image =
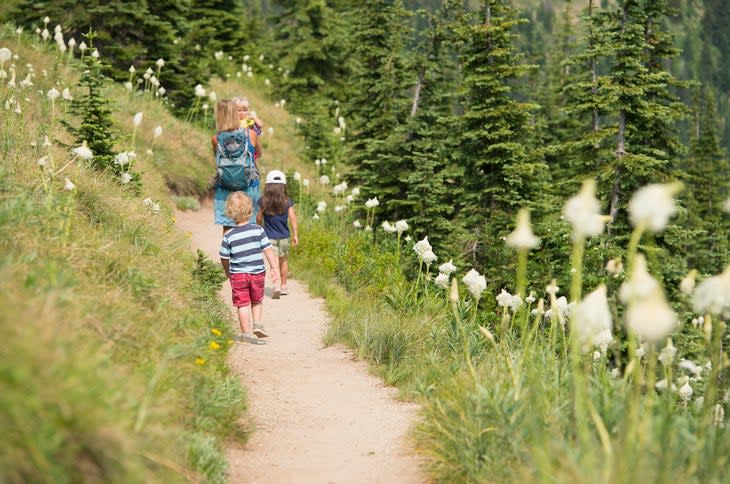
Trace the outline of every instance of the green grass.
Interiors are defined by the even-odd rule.
[[[143,191],[137,195],[71,157],[67,147],[74,145],[57,120],[69,117],[62,102],[56,105],[57,118],[51,124],[49,100],[37,92],[49,90],[53,82],[73,88],[76,74],[43,51],[16,44],[6,27],[0,33],[0,46],[7,44],[21,58],[16,63],[20,80],[29,62],[39,74],[45,68],[49,77],[36,76],[33,87],[20,93],[0,85],[0,100],[17,99],[21,104],[21,115],[5,110],[0,150],[3,160],[0,168],[0,282],[3,296],[0,306],[0,333],[4,343],[0,352],[0,425],[5,436],[0,442],[0,479],[4,482],[225,482],[226,462],[224,452],[229,440],[245,441],[250,430],[237,423],[246,408],[245,391],[226,365],[226,352],[231,343],[230,312],[217,296],[210,271],[204,278],[194,276],[197,264],[188,238],[175,227],[169,191],[196,197],[208,192],[211,160],[206,147],[208,133],[173,118],[156,100],[131,97],[121,88],[112,86],[108,94],[116,103],[121,136],[117,149],[131,148],[131,114],[144,111],[144,121],[136,136],[137,167],[143,174]],[[48,155],[55,171],[68,164],[62,174],[43,181],[37,159]],[[142,201],[148,197],[161,204],[160,214],[152,213]],[[163,125],[164,135],[154,141],[152,130]],[[73,191],[64,190],[65,177],[76,185]],[[42,146],[46,134],[54,145],[48,149]]]

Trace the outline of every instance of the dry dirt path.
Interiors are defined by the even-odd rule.
[[[321,338],[327,318],[322,300],[313,298],[299,281],[289,280],[289,295],[272,301],[270,286],[266,291],[263,322],[270,335],[269,344],[256,346],[237,342],[230,355],[230,366],[241,378],[248,391],[250,408],[249,415],[254,421],[255,432],[246,444],[228,449],[231,483],[399,483],[419,483],[427,481],[418,466],[418,461],[407,445],[406,432],[416,417],[417,406],[394,400],[394,389],[386,387],[379,379],[369,374],[365,362],[354,362],[347,350],[340,347],[323,348]],[[221,235],[221,228],[214,225],[211,206],[207,205],[197,212],[176,212],[177,226],[191,234],[193,248],[200,248],[216,261]],[[226,282],[220,296],[230,305],[230,286]]]

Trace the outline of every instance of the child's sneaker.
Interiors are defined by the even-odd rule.
[[[272,297],[272,299],[279,299],[281,294],[281,290],[279,285],[275,285],[273,288]]]
[[[266,342],[260,339],[253,334],[251,333],[243,333],[238,336],[235,338],[239,341],[256,345],[261,345],[266,344]]]
[[[288,291],[286,287],[284,286],[282,286],[280,292],[281,295],[287,295],[288,293]]]
[[[269,336],[268,332],[264,329],[263,325],[259,324],[253,324],[253,334],[259,338],[265,338]]]

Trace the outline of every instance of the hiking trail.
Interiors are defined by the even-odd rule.
[[[271,283],[267,274],[267,285],[263,308],[263,323],[270,335],[267,345],[236,343],[229,356],[229,366],[241,379],[248,392],[249,408],[248,417],[253,420],[254,433],[245,445],[236,444],[228,449],[229,483],[394,483],[403,484],[428,482],[407,440],[407,431],[417,417],[417,405],[394,400],[396,391],[368,372],[366,362],[353,360],[351,352],[341,346],[323,347],[321,339],[327,319],[323,299],[310,296],[303,284],[295,279],[288,280],[289,293],[278,300],[271,299]],[[221,227],[213,224],[212,203],[207,201],[198,212],[175,212],[177,226],[190,234],[193,250],[200,248],[214,261],[219,261],[218,251],[222,235]],[[220,294],[230,307],[230,286],[226,280]],[[238,322],[231,305],[231,321],[238,332]],[[295,248],[291,257],[297,258]]]

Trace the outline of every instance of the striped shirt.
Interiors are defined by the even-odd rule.
[[[263,254],[263,250],[271,247],[270,242],[261,226],[255,224],[249,223],[247,224],[235,227],[224,234],[219,254],[221,259],[230,259],[230,265],[229,269],[231,273],[238,273],[257,274],[265,271]]]

